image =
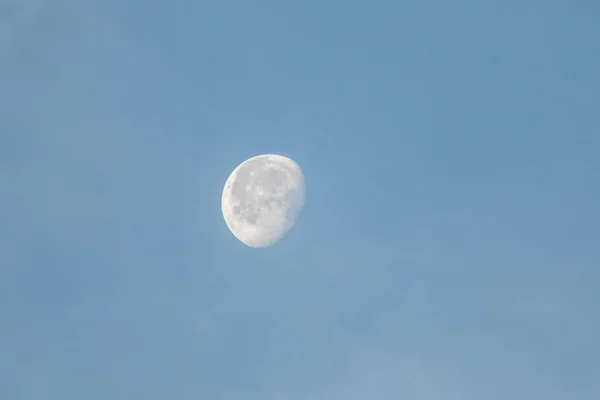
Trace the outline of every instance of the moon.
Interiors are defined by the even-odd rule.
[[[240,164],[229,176],[225,184],[222,195],[222,213],[228,227],[235,237],[247,246],[255,248],[265,247],[273,244],[282,238],[294,225],[304,204],[305,196],[305,184],[303,172],[296,162],[284,156],[272,154],[266,154],[253,157]]]

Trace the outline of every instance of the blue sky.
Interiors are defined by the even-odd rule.
[[[476,399],[600,399],[600,319],[598,315],[600,270],[600,116],[600,3],[589,1],[383,1],[146,1],[4,0],[0,8],[0,398],[14,400],[61,399],[353,400],[372,399],[472,400]],[[220,212],[220,191],[230,171],[245,159],[268,152],[293,157],[305,171],[307,202],[296,227],[277,245],[259,250],[245,247],[228,232]]]

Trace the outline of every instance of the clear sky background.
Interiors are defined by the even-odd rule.
[[[188,400],[507,400],[596,400],[600,398],[600,111],[600,2],[589,0],[408,1],[258,0],[252,1],[0,0],[0,398],[8,400]],[[221,216],[220,193],[228,174],[244,159],[267,152],[292,157],[305,170],[308,201],[296,226],[278,245],[258,250],[245,247],[230,234]]]

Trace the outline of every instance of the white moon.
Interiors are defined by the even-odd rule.
[[[238,166],[230,175],[225,184],[222,196],[222,212],[226,223],[231,232],[243,243],[248,246],[257,248],[271,245],[283,237],[293,226],[304,204],[305,192],[304,176],[301,169],[292,159],[279,155],[268,154],[254,157],[247,160]]]

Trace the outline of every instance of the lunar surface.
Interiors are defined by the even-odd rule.
[[[268,154],[256,156],[245,161],[236,168],[227,179],[222,196],[222,212],[226,223],[231,232],[243,243],[248,246],[257,248],[269,246],[283,237],[294,225],[304,204],[305,192],[304,176],[299,166],[292,160],[284,156]]]

